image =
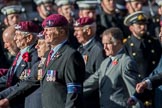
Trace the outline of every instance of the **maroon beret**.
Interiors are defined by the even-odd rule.
[[[86,25],[90,25],[94,23],[95,22],[93,18],[85,17],[81,18],[77,19],[78,20],[74,23],[74,27],[81,27]]]
[[[26,32],[39,33],[40,30],[38,25],[34,23],[31,21],[21,21],[23,22],[19,22],[15,27],[16,30],[18,30]]]
[[[59,14],[53,14],[49,16],[42,22],[42,26],[43,28],[46,27],[58,27],[67,25],[68,23],[67,19],[63,16]]]

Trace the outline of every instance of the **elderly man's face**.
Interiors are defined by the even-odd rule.
[[[82,44],[86,43],[88,40],[89,36],[87,34],[86,30],[87,29],[83,30],[83,27],[74,27],[75,33],[74,31],[74,35],[79,43]]]
[[[44,39],[39,39],[37,44],[36,47],[38,53],[38,57],[40,57],[40,58],[44,56],[45,52],[49,50],[49,45],[47,45]]]
[[[57,45],[59,42],[61,37],[59,33],[59,32],[56,27],[45,27],[44,30],[43,35],[44,33],[46,43],[53,45]]]
[[[22,49],[28,46],[27,39],[28,36],[24,36],[24,35],[21,31],[17,30],[16,30],[14,39],[18,48]]]
[[[115,53],[117,53],[119,49],[118,50],[119,42],[118,41],[114,42],[116,41],[113,41],[112,35],[110,34],[106,35],[103,35],[102,38],[102,43],[104,47],[104,49],[106,56],[113,56],[117,54]]]
[[[10,35],[6,33],[7,34],[4,34],[3,38],[4,46],[9,52],[11,55],[16,55],[19,49],[18,49],[16,44],[15,41],[8,36],[7,35]],[[5,36],[5,35],[6,35],[6,36]]]

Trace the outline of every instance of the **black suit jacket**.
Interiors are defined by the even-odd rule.
[[[30,76],[25,79],[22,81],[13,86],[10,87],[6,89],[1,92],[0,93],[0,97],[1,99],[5,98],[9,99],[10,104],[14,103],[15,101],[13,100],[18,100],[24,97],[25,97],[25,108],[40,108],[42,107],[41,102],[41,96],[40,81],[37,80],[38,64],[40,63],[38,62],[34,64],[31,70],[31,72]]]
[[[133,36],[129,36],[126,43],[125,44],[124,48],[127,54],[134,59],[137,63],[140,75],[138,76],[141,76],[141,79],[145,79],[144,78],[149,76],[149,75],[157,65],[160,59],[161,55],[161,51],[162,51],[160,43],[158,40],[153,38],[149,36],[144,36],[144,38],[139,40],[139,38],[138,40],[135,36],[131,35]]]
[[[15,87],[14,85],[21,81],[19,77],[20,77],[21,73],[26,69],[30,69],[30,71],[32,67],[38,60],[39,62],[39,60],[36,49],[35,50],[35,45],[32,45],[29,50],[29,54],[31,58],[31,61],[30,62],[26,62],[22,60],[16,70],[14,74],[13,79],[11,83],[12,87],[13,85],[14,87],[9,88],[6,90],[4,90],[8,92],[2,93],[4,92],[0,93],[5,95],[0,95],[0,98],[4,98],[5,97],[10,93],[11,93],[11,91],[15,90],[16,85]],[[8,72],[5,76],[0,77],[0,89],[3,90],[1,89],[6,88],[6,82],[8,77],[11,70],[11,67]],[[11,107],[16,107],[20,104],[22,104],[21,107],[24,107],[24,97],[22,97],[18,99],[13,102],[10,103]]]
[[[82,99],[83,91],[82,86],[84,78],[85,71],[85,67],[83,59],[80,53],[70,47],[69,47],[68,43],[65,43],[59,50],[57,53],[49,63],[49,65],[45,68],[45,72],[42,79],[41,83],[42,91],[42,106],[46,108],[54,108],[52,107],[61,108],[83,108]],[[55,80],[51,81],[47,81],[48,79],[47,75],[49,75],[50,71],[55,71]],[[71,88],[71,87],[76,84],[81,85],[81,87],[78,86],[78,87]],[[70,84],[72,85],[70,88]],[[68,87],[66,86],[69,85]]]

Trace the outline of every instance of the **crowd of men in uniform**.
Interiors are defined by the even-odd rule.
[[[8,0],[4,0],[1,8],[1,12],[3,15],[3,20],[1,25],[0,52],[0,108],[84,108],[161,108],[161,103],[162,89],[158,86],[162,84],[162,75],[161,71],[162,59],[161,55],[162,31],[162,1],[158,0],[152,2],[148,0],[149,11],[144,11],[143,7],[146,1],[142,0],[102,0],[99,2],[84,0],[86,1],[64,0],[32,0],[36,6],[36,13],[27,15],[28,17],[24,14],[26,10],[20,1]],[[151,7],[153,3],[158,6],[156,15]]]

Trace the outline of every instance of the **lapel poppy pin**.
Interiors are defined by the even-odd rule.
[[[112,61],[112,65],[114,66],[118,64],[118,59],[116,59]]]
[[[26,62],[30,62],[31,60],[30,53],[29,55],[29,50],[22,55],[22,59]]]

